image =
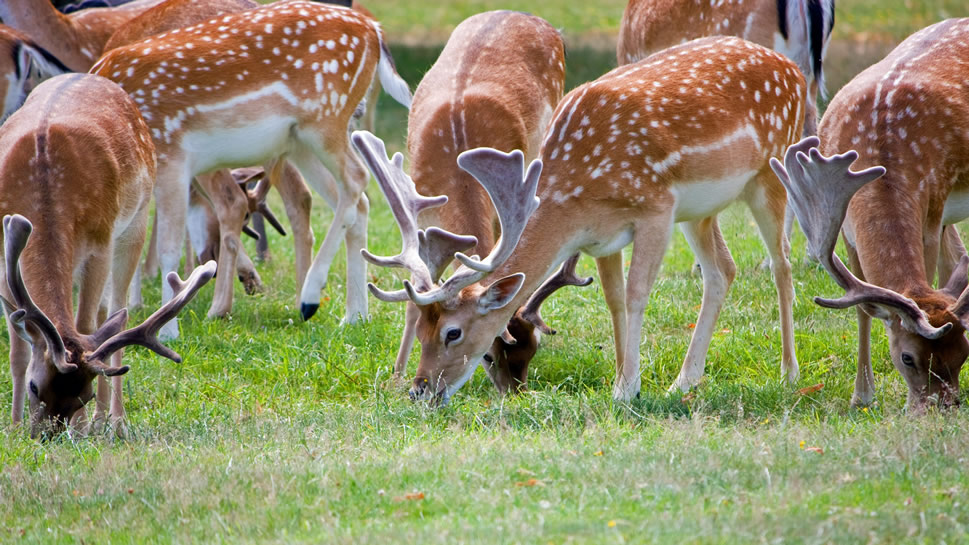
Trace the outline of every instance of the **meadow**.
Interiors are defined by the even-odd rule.
[[[131,369],[124,382],[129,438],[68,435],[41,444],[9,423],[10,375],[0,376],[0,543],[732,543],[964,543],[969,521],[969,408],[915,418],[904,413],[905,383],[892,367],[882,326],[873,327],[876,403],[867,409],[850,409],[857,341],[854,312],[822,309],[810,297],[841,294],[821,268],[804,261],[804,235],[793,238],[796,342],[802,377],[793,387],[779,380],[780,332],[775,291],[769,272],[758,267],[765,253],[748,210],[735,205],[722,214],[721,226],[739,270],[719,321],[702,384],[687,396],[666,394],[681,365],[700,303],[701,283],[683,236],[675,233],[647,310],[643,343],[642,397],[627,406],[611,401],[614,355],[609,318],[599,284],[557,292],[542,309],[544,317],[560,334],[545,338],[529,374],[528,392],[501,398],[480,370],[444,409],[412,403],[391,376],[404,307],[370,300],[371,321],[342,327],[344,258],[338,257],[320,311],[306,324],[299,319],[291,243],[271,234],[272,258],[258,267],[266,289],[250,297],[237,284],[233,314],[227,320],[205,320],[213,290],[207,287],[181,316],[182,337],[171,345],[185,360],[178,365],[135,347],[125,354]],[[571,48],[567,61],[570,87],[596,77],[615,64],[613,43],[625,1],[603,0],[595,3],[471,0],[449,2],[373,0],[366,5],[383,20],[401,75],[415,87],[456,22],[478,11],[503,7],[532,11],[562,29]],[[912,31],[944,17],[969,15],[962,0],[840,0],[828,67],[830,93]],[[370,249],[378,254],[395,254],[400,243],[396,227],[380,191],[371,184]],[[377,131],[394,151],[404,149],[406,111],[384,96]],[[318,243],[332,215],[320,199],[312,212]],[[371,267],[370,277],[383,288],[397,287],[402,275]],[[148,307],[161,300],[157,278],[144,285]],[[583,257],[578,272],[594,275],[593,260]],[[414,351],[408,371],[412,377],[419,354]],[[0,351],[7,352],[6,332],[0,334]]]

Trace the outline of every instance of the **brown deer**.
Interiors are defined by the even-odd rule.
[[[367,317],[365,266],[358,249],[365,247],[368,200],[363,193],[367,173],[349,148],[346,135],[352,114],[377,74],[386,90],[402,104],[409,105],[411,92],[395,70],[378,24],[357,11],[300,0],[293,0],[218,18],[109,51],[91,71],[117,81],[135,100],[152,131],[160,159],[155,193],[159,236],[159,259],[163,273],[177,268],[185,230],[189,184],[195,175],[218,168],[259,164],[282,157],[294,163],[317,192],[335,209],[335,217],[305,280],[301,296],[301,314],[306,320],[317,310],[329,267],[343,238],[347,243],[347,321]],[[221,217],[220,270],[234,271],[246,206],[242,205],[234,217]],[[224,316],[231,308],[232,274],[218,275],[210,316]],[[207,196],[221,191],[225,200],[244,199],[231,179],[207,183],[216,177],[199,177]],[[177,325],[173,320],[162,332],[166,339],[177,335]],[[163,300],[171,298],[171,291],[163,285]]]
[[[871,318],[881,319],[886,325],[892,362],[908,384],[907,407],[914,413],[923,412],[933,399],[946,406],[958,403],[958,376],[969,352],[965,333],[969,320],[969,292],[966,288],[969,259],[950,228],[944,236],[942,228],[969,217],[969,110],[969,88],[964,77],[969,67],[969,18],[942,21],[910,36],[884,59],[858,75],[834,96],[819,126],[819,140],[811,137],[788,149],[783,162],[772,161],[775,172],[788,189],[794,210],[808,238],[809,250],[847,294],[838,300],[814,298],[819,305],[832,308],[856,307],[859,336],[858,367],[851,405],[868,405],[874,398],[874,380],[871,364],[870,341]],[[843,233],[851,268],[850,272],[833,252],[839,231]],[[938,265],[940,290],[931,286]],[[848,170],[853,162],[861,172]]]
[[[617,58],[619,65],[635,62],[662,49],[701,37],[717,35],[731,35],[771,48],[789,57],[799,66],[807,81],[808,89],[804,136],[816,134],[817,124],[817,95],[824,92],[823,62],[834,23],[834,0],[748,0],[744,1],[704,0],[630,0],[623,13],[617,48]]]
[[[0,97],[2,97],[2,111],[0,111],[0,123],[21,106],[31,90],[44,80],[71,71],[58,60],[23,34],[5,25],[0,24]]]
[[[3,227],[5,267],[0,285],[10,337],[10,357],[13,386],[12,418],[15,423],[23,418],[24,398],[28,393],[32,436],[49,425],[56,431],[76,415],[93,396],[93,377],[114,377],[109,416],[112,424],[120,424],[124,416],[120,380],[129,367],[121,365],[121,347],[137,343],[179,362],[179,356],[159,343],[154,336],[163,323],[175,315],[214,272],[214,262],[196,271],[184,285],[176,277],[168,278],[178,295],[136,329],[122,332],[128,314],[122,307],[143,243],[155,171],[155,152],[148,128],[131,99],[116,84],[97,76],[72,74],[54,77],[37,87],[24,104],[0,129],[0,214],[4,215]],[[99,381],[96,422],[103,420],[109,404],[107,382]],[[72,301],[74,278],[79,286],[76,319]],[[103,311],[112,313],[105,321]]]
[[[417,219],[419,226],[438,226],[450,231],[469,234],[468,247],[474,254],[485,255],[491,251],[499,231],[498,219],[486,192],[470,175],[458,168],[456,158],[460,152],[485,145],[507,149],[521,149],[529,159],[537,156],[541,138],[564,89],[564,46],[559,33],[541,18],[513,11],[493,11],[471,16],[456,27],[438,59],[426,74],[415,92],[408,123],[408,149],[414,182],[418,193],[446,195],[447,204],[428,210]],[[518,334],[497,340],[485,368],[500,391],[524,385],[527,363],[538,346],[531,324],[516,319],[512,325]],[[404,330],[394,368],[394,377],[403,377],[414,342],[419,309],[412,303],[408,303]],[[443,262],[430,265],[428,271],[412,272],[412,282],[435,283],[453,260],[452,255],[442,255]],[[375,295],[385,301],[410,301],[404,292],[388,295],[376,290]],[[365,254],[372,264],[401,267],[402,261],[381,259]],[[515,360],[515,381],[511,378],[509,360]],[[414,277],[428,273],[428,279]]]
[[[717,37],[692,41],[615,70],[570,92],[558,105],[537,159],[525,168],[524,154],[481,148],[461,153],[457,163],[487,189],[500,218],[501,237],[492,251],[480,260],[452,250],[464,243],[458,235],[429,228],[423,235],[402,221],[407,263],[414,271],[418,256],[452,255],[464,265],[442,283],[404,281],[404,293],[422,310],[416,328],[423,352],[411,392],[414,398],[432,397],[446,402],[465,381],[521,304],[558,265],[579,250],[596,257],[600,279],[613,321],[618,374],[613,397],[627,401],[640,392],[639,353],[644,310],[674,224],[679,222],[702,266],[704,291],[700,313],[686,360],[672,388],[688,389],[701,379],[715,323],[736,269],[719,231],[716,214],[736,199],[749,204],[768,249],[779,298],[783,349],[782,375],[792,382],[799,375],[793,341],[793,288],[783,223],[786,193],[771,172],[767,160],[780,153],[802,133],[806,84],[796,65],[781,54],[737,38]],[[408,187],[398,159],[388,161],[378,141],[356,132],[352,139],[395,208],[419,210],[440,203],[440,198],[424,198]],[[622,248],[633,243],[628,279],[623,280]],[[541,176],[541,207],[535,195]]]
[[[86,72],[101,55],[105,44],[114,32],[126,22],[164,0],[137,0],[115,7],[84,9],[66,15],[59,12],[48,0],[1,0],[0,5],[0,19],[9,26],[28,35],[38,44],[52,54],[73,71]]]

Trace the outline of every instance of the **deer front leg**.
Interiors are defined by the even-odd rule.
[[[219,234],[220,238],[218,262],[218,271],[213,300],[208,313],[208,318],[219,318],[227,316],[232,309],[233,285],[237,260],[241,245],[240,235],[248,209],[248,205],[244,194],[238,187],[228,170],[222,169],[212,173],[195,177],[211,201],[219,223]]]
[[[83,273],[81,277],[76,315],[76,328],[79,333],[90,336],[96,329],[98,324],[98,314],[108,281],[112,263],[113,249],[110,243],[94,251],[91,256],[87,258],[82,266]],[[110,388],[108,382],[102,377],[98,377],[95,410],[93,424],[98,430],[107,420],[108,406],[110,394]]]
[[[401,381],[405,375],[409,356],[413,348],[416,335],[416,327],[420,314],[418,307],[413,302],[409,301],[406,303],[405,318],[405,322],[398,351],[395,362],[393,376],[396,381]]]
[[[369,201],[366,195],[361,192],[356,205],[355,221],[347,230],[345,238],[347,252],[346,273],[346,322],[353,323],[359,319],[366,320],[368,316],[368,291],[366,285],[366,264],[361,254],[361,250],[367,248],[367,231],[369,208]]]
[[[626,340],[624,350],[622,371],[617,377],[613,393],[614,400],[628,402],[638,395],[641,387],[640,366],[640,346],[644,313],[652,286],[656,278],[671,235],[673,222],[672,206],[667,211],[651,218],[637,222],[634,227],[632,258],[626,282]]]
[[[12,395],[11,416],[13,424],[19,424],[23,419],[26,391],[26,373],[30,358],[30,345],[20,337],[10,321],[5,310],[5,316],[7,324],[9,343],[9,357],[12,382]],[[4,278],[0,293],[9,301],[13,300],[6,287],[6,282]]]
[[[681,223],[680,227],[701,267],[703,291],[700,311],[681,371],[669,390],[687,391],[698,384],[704,373],[705,367],[705,360],[720,311],[726,298],[726,294],[735,276],[736,267],[720,233],[716,217],[712,216],[695,222]]]
[[[627,332],[626,327],[625,284],[622,251],[595,259],[605,300],[611,316],[613,327],[617,377],[622,376],[623,362]]]
[[[856,307],[856,311],[858,327],[858,340],[857,369],[855,383],[850,405],[854,407],[860,407],[869,406],[874,400],[874,379],[871,361],[871,329],[872,317],[861,309],[861,307]],[[846,243],[847,254],[852,271],[859,279],[864,280],[864,276],[857,252],[852,246]]]

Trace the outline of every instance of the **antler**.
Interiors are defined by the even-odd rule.
[[[167,279],[175,293],[174,297],[137,327],[115,334],[105,341],[94,351],[85,355],[85,360],[96,366],[96,362],[104,361],[114,352],[126,346],[133,345],[143,346],[179,364],[182,360],[178,354],[164,345],[158,340],[157,335],[162,326],[176,316],[184,306],[188,304],[202,286],[214,276],[216,271],[216,261],[209,261],[194,270],[184,283],[174,271],[168,274]]]
[[[419,305],[425,305],[449,299],[456,295],[460,290],[480,280],[495,270],[510,257],[519,241],[528,219],[537,208],[540,201],[536,194],[538,181],[542,170],[542,163],[540,159],[533,160],[526,172],[523,153],[519,150],[506,153],[490,148],[477,148],[460,153],[457,160],[459,166],[474,177],[487,191],[498,214],[501,230],[501,236],[496,245],[484,260],[478,260],[459,252],[453,256],[464,265],[439,288],[423,292],[419,292],[405,280],[404,287],[410,299]]]
[[[232,176],[245,194],[248,202],[248,209],[250,214],[257,212],[261,214],[281,236],[286,236],[287,232],[266,204],[266,198],[271,187],[271,181],[263,168],[247,167],[232,170]],[[243,232],[252,238],[257,240],[261,237],[246,224],[243,228]],[[248,189],[248,184],[255,181],[257,183],[254,189]]]
[[[887,170],[879,165],[855,173],[849,168],[859,155],[853,151],[825,158],[817,148],[820,142],[817,137],[808,137],[786,150],[783,164],[773,157],[770,162],[772,168],[788,192],[791,205],[808,239],[808,252],[820,261],[830,275],[847,293],[839,299],[814,298],[815,303],[828,308],[846,308],[856,305],[864,305],[867,312],[884,319],[896,314],[907,329],[929,339],[936,339],[948,332],[952,325],[946,324],[939,328],[932,326],[924,313],[914,301],[894,291],[867,283],[854,276],[833,251],[851,198],[863,186],[881,177]]]
[[[552,329],[545,323],[540,314],[540,308],[545,299],[560,288],[567,286],[586,286],[592,283],[592,277],[581,278],[577,276],[575,270],[580,254],[576,253],[564,262],[555,274],[547,279],[532,295],[528,300],[521,314],[522,318],[531,323],[543,333],[550,335],[556,334],[556,330]]]
[[[51,320],[33,302],[24,283],[21,273],[19,260],[32,231],[32,223],[19,214],[5,216],[3,222],[7,283],[17,309],[10,313],[8,318],[15,324],[31,323],[39,330],[45,339],[53,362],[60,373],[69,373],[77,370],[77,364],[67,363],[65,346],[62,338]]]
[[[446,267],[453,259],[454,254],[477,244],[476,237],[458,235],[438,228],[430,228],[426,232],[417,228],[417,215],[425,209],[441,206],[447,202],[447,196],[426,197],[419,194],[412,180],[403,170],[403,156],[397,152],[392,160],[387,158],[386,148],[382,140],[367,131],[355,131],[351,136],[351,141],[376,179],[390,206],[401,232],[403,250],[395,256],[389,257],[376,256],[365,249],[360,251],[367,261],[379,266],[404,268],[410,271],[412,280],[422,291],[431,289]],[[410,282],[405,281],[405,290],[390,292],[381,290],[371,283],[368,287],[375,297],[388,302],[399,302],[408,300],[407,286],[411,286]]]

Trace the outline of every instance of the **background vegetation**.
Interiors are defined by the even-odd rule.
[[[182,319],[182,339],[173,344],[186,360],[179,366],[134,348],[125,356],[132,369],[124,382],[130,438],[62,436],[48,443],[32,442],[23,428],[5,425],[0,433],[0,542],[30,543],[253,542],[591,543],[622,542],[742,543],[959,542],[969,524],[966,467],[969,416],[965,409],[914,419],[903,414],[905,383],[891,367],[882,328],[874,328],[877,404],[866,410],[849,410],[856,342],[854,313],[824,310],[809,301],[814,294],[837,294],[837,287],[815,266],[803,263],[803,236],[794,239],[797,345],[803,378],[795,388],[779,382],[780,338],[774,288],[769,273],[757,267],[764,254],[748,211],[732,206],[721,220],[739,269],[708,357],[707,375],[699,389],[685,397],[664,393],[679,369],[700,303],[700,278],[690,272],[692,257],[681,236],[675,236],[648,308],[643,346],[643,397],[630,406],[618,406],[609,399],[614,370],[610,323],[598,285],[557,293],[543,312],[561,334],[546,339],[529,376],[531,391],[518,397],[500,398],[480,372],[445,409],[433,410],[406,400],[405,389],[389,380],[403,314],[401,306],[371,301],[372,321],[346,328],[339,323],[343,310],[343,261],[337,263],[320,312],[308,324],[299,322],[289,241],[273,239],[273,259],[261,266],[266,292],[249,298],[237,287],[235,312],[227,321],[203,320],[212,292],[207,288]],[[455,24],[474,12],[501,7],[532,11],[563,29],[570,46],[568,65],[571,86],[596,77],[614,64],[613,43],[624,1],[546,3],[486,0],[445,2],[368,2],[388,31],[400,72],[415,86]],[[944,17],[969,14],[962,1],[840,0],[828,67],[831,92],[911,31]],[[394,251],[400,239],[381,195],[372,188],[371,248],[377,253]],[[407,112],[384,97],[378,131],[396,150],[403,147]],[[318,240],[332,215],[321,200],[313,210]],[[0,374],[0,410],[9,414],[10,379]],[[381,286],[393,286],[400,279],[386,270],[370,270]],[[155,279],[145,287],[148,302],[160,300]],[[591,275],[593,262],[584,258],[581,269]],[[815,392],[799,393],[798,389],[822,384]]]

